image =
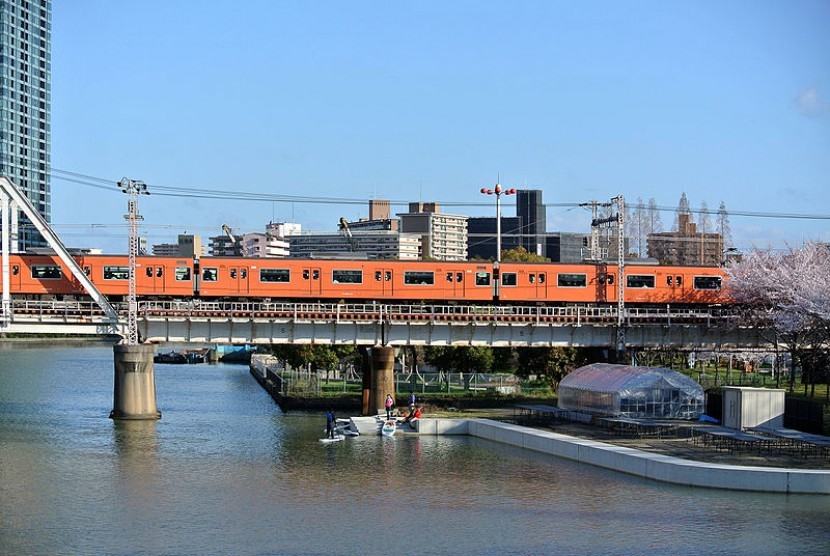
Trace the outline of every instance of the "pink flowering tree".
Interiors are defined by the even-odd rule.
[[[785,252],[775,252],[771,250],[755,250],[748,253],[739,261],[732,264],[727,270],[729,275],[728,288],[729,295],[736,301],[744,318],[742,323],[758,327],[769,332],[768,339],[776,345],[784,348],[790,355],[790,390],[794,388],[795,368],[800,363],[805,363],[804,368],[813,368],[808,359],[816,357],[826,351],[828,335],[830,328],[830,251],[826,245],[809,243],[797,248],[791,248]]]

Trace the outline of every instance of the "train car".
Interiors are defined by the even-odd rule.
[[[136,260],[136,295],[143,298],[153,299],[170,298],[188,298],[194,295],[194,261],[186,257],[173,257],[139,256]],[[125,298],[129,292],[129,257],[125,255],[87,255],[75,258],[85,273],[103,294],[115,301]]]
[[[582,304],[613,304],[619,302],[618,265],[605,264],[519,263],[508,263],[500,264],[498,300],[507,303]],[[648,265],[627,265],[625,271],[625,304],[649,306],[666,305],[697,305],[725,303],[726,298],[723,292],[725,272],[719,267],[687,267]]]
[[[492,300],[492,264],[486,263],[447,262],[355,260],[277,259],[259,259],[207,257],[199,260],[198,295],[203,298],[228,298],[245,297],[251,299],[349,301],[360,302],[383,301],[416,302],[420,301],[443,302],[473,301],[484,302]]]
[[[54,299],[78,293],[80,285],[66,266],[57,255],[27,255],[11,254],[9,258],[10,291],[13,296],[25,298],[45,298]],[[0,291],[2,291],[2,283],[0,283]]]

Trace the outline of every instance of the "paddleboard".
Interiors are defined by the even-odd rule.
[[[333,438],[327,438],[319,439],[320,444],[321,443],[331,443],[340,441],[344,440],[345,437],[341,435],[338,435]]]

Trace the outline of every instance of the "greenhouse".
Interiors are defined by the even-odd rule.
[[[704,412],[704,391],[698,383],[685,375],[667,368],[662,368],[595,363],[577,369],[567,375],[560,383],[558,406],[563,409],[608,415],[642,418],[696,419]]]

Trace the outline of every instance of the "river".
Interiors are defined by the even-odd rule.
[[[317,441],[323,434],[324,416],[282,412],[243,367],[230,365],[156,366],[157,401],[163,419],[149,422],[114,422],[107,418],[112,407],[113,367],[111,346],[28,345],[0,343],[0,552],[10,555],[212,555],[519,554],[830,554],[830,497],[745,493],[678,487],[653,482],[468,437],[360,437],[325,446]]]

